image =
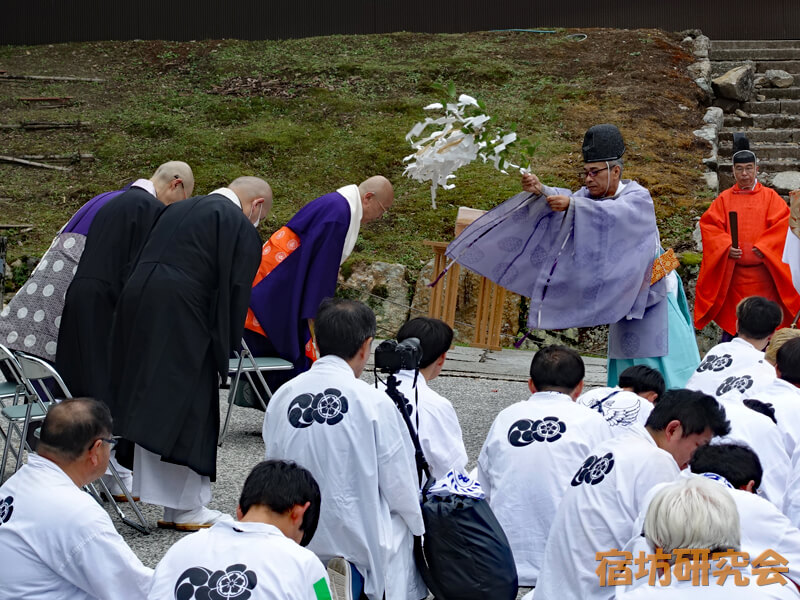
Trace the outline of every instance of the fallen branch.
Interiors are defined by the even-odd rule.
[[[106,80],[99,78],[69,76],[51,76],[29,75],[20,75],[0,74],[0,80],[4,79],[7,80],[33,80],[56,81],[67,81],[90,82],[103,82]]]
[[[11,156],[0,156],[0,162],[3,162],[27,166],[68,172],[72,170],[67,167],[56,166],[38,162],[31,161]]]
[[[34,228],[34,225],[30,224],[0,224],[0,229],[23,229],[30,230]]]
[[[73,122],[26,122],[7,124],[0,124],[0,129],[13,129],[34,130],[57,129],[77,128],[89,125],[91,123],[79,121]]]
[[[77,163],[83,161],[95,161],[95,156],[90,153],[71,153],[73,154],[53,155],[21,155],[16,158],[38,161],[45,160],[49,161]]]

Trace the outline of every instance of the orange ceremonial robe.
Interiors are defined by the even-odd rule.
[[[789,266],[782,262],[782,258],[790,211],[785,201],[773,190],[757,183],[753,190],[742,190],[736,185],[722,192],[700,219],[703,248],[703,256],[696,288],[695,311],[695,327],[700,330],[712,320],[732,336],[736,333],[736,307],[740,300],[750,296],[762,296],[779,303],[784,313],[783,326],[788,326],[800,308],[800,297],[793,286]],[[739,247],[744,251],[741,259],[731,259],[728,254],[732,244],[728,214],[732,211],[738,212]],[[753,251],[754,246],[764,254],[763,260],[756,256]]]

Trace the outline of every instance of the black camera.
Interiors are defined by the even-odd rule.
[[[384,373],[396,373],[402,370],[415,370],[419,368],[422,356],[422,350],[419,339],[412,337],[398,343],[396,340],[387,340],[378,345],[375,351],[375,367]]]

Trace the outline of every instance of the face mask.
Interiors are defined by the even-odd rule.
[[[255,222],[256,223],[253,223],[254,227],[258,227],[261,218],[262,210],[262,204],[259,204],[259,209],[258,216]],[[251,204],[251,209],[248,218],[251,222],[252,224],[252,217],[253,207]]]

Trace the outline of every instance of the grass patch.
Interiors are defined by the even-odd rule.
[[[459,91],[481,98],[497,122],[540,144],[533,169],[547,184],[577,188],[573,173],[580,164],[580,145],[585,128],[599,122],[617,122],[627,139],[626,173],[652,189],[664,244],[678,247],[690,235],[699,197],[709,200],[700,176],[704,151],[690,136],[703,117],[683,68],[691,59],[672,36],[653,30],[631,31],[589,30],[586,42],[571,42],[562,31],[548,36],[503,32],[443,35],[402,33],[364,36],[333,36],[281,41],[105,42],[26,47],[0,47],[0,66],[11,73],[104,76],[103,84],[64,82],[5,82],[8,98],[0,103],[1,122],[81,119],[92,124],[81,130],[4,133],[4,154],[93,152],[98,160],[61,173],[0,165],[0,198],[13,198],[1,204],[5,221],[36,223],[32,233],[9,232],[9,260],[41,254],[64,222],[90,197],[150,174],[162,161],[185,159],[195,170],[195,193],[206,193],[242,174],[262,175],[276,192],[273,213],[260,227],[264,240],[311,199],[379,172],[395,183],[396,205],[383,219],[364,228],[350,262],[383,260],[407,265],[411,282],[432,254],[422,241],[452,239],[458,205],[489,209],[519,191],[518,176],[502,174],[483,164],[459,169],[454,190],[438,192],[439,210],[431,210],[429,188],[402,177],[404,156],[411,150],[403,137],[415,122],[425,117],[422,106],[437,99],[431,84],[454,81]],[[17,96],[74,96],[74,106],[49,111],[16,102]]]

